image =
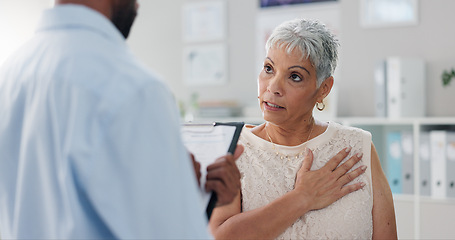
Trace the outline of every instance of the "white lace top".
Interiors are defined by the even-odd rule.
[[[297,221],[278,237],[278,239],[372,239],[372,211],[373,203],[370,165],[371,151],[371,134],[358,128],[346,127],[330,121],[328,127],[324,133],[298,146],[290,146],[274,145],[279,153],[294,156],[298,154],[308,147],[313,151],[314,157],[312,171],[321,168],[328,160],[345,147],[353,147],[348,157],[360,152],[364,154],[362,160],[354,166],[354,169],[362,164],[368,167],[365,173],[352,182],[362,181],[366,184],[364,188],[345,196],[324,209],[311,211],[301,217]],[[277,155],[273,144],[251,133],[251,126],[245,126],[239,142],[245,146],[245,151],[237,161],[238,166],[241,173],[242,193],[242,211],[249,211],[263,206],[273,201],[293,189],[297,172],[301,166],[303,158],[282,159]]]

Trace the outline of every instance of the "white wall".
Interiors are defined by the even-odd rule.
[[[455,116],[455,109],[450,104],[455,101],[455,82],[443,89],[440,78],[443,70],[455,67],[455,51],[453,45],[455,41],[455,33],[451,24],[455,21],[455,0],[419,0],[419,24],[415,26],[392,28],[366,29],[359,27],[359,12],[360,0],[339,0],[341,21],[342,45],[340,59],[342,81],[338,81],[338,116],[374,116],[374,95],[373,72],[376,61],[391,55],[423,57],[427,63],[427,116]],[[256,58],[256,32],[255,25],[258,12],[258,0],[228,0],[228,36],[226,40],[229,50],[229,82],[226,86],[190,87],[183,85],[182,56],[185,43],[182,40],[182,20],[181,13],[183,4],[199,0],[174,0],[170,1],[154,0],[138,0],[141,6],[138,17],[128,42],[132,49],[143,62],[162,76],[167,81],[179,100],[188,100],[191,93],[198,92],[201,100],[237,100],[244,105],[256,106],[256,81],[259,68]],[[51,0],[0,0],[0,31],[3,35],[0,39],[0,62],[32,34],[38,18],[42,10],[50,5]]]
[[[42,10],[51,6],[51,0],[0,0],[0,53],[0,64],[29,38],[32,36],[38,20],[41,15]]]
[[[150,67],[162,75],[169,84],[179,100],[188,100],[191,93],[195,92],[199,94],[201,100],[226,100],[237,99],[242,103],[257,104],[256,78],[258,69],[255,65],[255,29],[256,1],[248,0],[228,0],[228,36],[226,40],[228,47],[228,53],[229,62],[228,66],[229,84],[222,86],[215,86],[201,87],[187,86],[183,84],[182,62],[185,43],[182,40],[182,7],[184,3],[197,1],[179,0],[166,1],[144,0],[139,2],[141,6],[137,21],[133,27],[129,43],[134,52]]]
[[[359,0],[342,0],[341,5],[341,22],[343,29],[343,46],[340,59],[343,64],[342,73],[344,84],[340,86],[339,110],[345,116],[374,116],[374,92],[372,74],[376,61],[392,55],[407,57],[421,57],[427,62],[427,116],[455,116],[455,108],[450,106],[455,102],[455,82],[452,82],[451,86],[446,88],[442,87],[441,75],[444,69],[455,67],[455,32],[452,25],[455,21],[455,15],[453,11],[455,7],[455,1],[449,0],[419,0],[419,22],[418,26],[375,29],[362,29],[359,25]]]
[[[394,28],[362,29],[359,23],[359,12],[360,0],[340,0],[342,45],[340,60],[342,81],[339,82],[338,110],[339,116],[374,116],[374,90],[373,73],[375,62],[390,55],[423,57],[427,62],[427,90],[428,116],[455,116],[455,109],[449,105],[455,101],[455,82],[446,88],[442,87],[440,76],[443,70],[455,67],[455,52],[453,45],[455,41],[455,34],[451,25],[455,20],[455,0],[419,0],[419,24],[415,26]],[[160,73],[172,88],[178,99],[187,100],[192,92],[199,93],[201,100],[236,99],[246,105],[256,105],[256,81],[258,69],[256,62],[256,35],[255,23],[258,10],[258,0],[228,0],[228,19],[229,75],[229,82],[226,86],[197,88],[185,86],[182,80],[182,53],[184,44],[181,38],[181,8],[184,3],[198,1],[196,0],[178,0],[166,1],[142,0],[140,14],[132,32],[129,42],[133,50],[146,64]]]

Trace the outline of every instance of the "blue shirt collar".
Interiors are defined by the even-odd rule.
[[[38,25],[37,32],[61,28],[82,28],[94,31],[113,41],[125,44],[125,39],[122,35],[110,20],[100,13],[86,6],[75,4],[63,4],[44,11],[43,15]]]

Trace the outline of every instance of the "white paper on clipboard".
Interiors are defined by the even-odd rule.
[[[210,164],[214,163],[216,159],[227,154],[236,130],[236,126],[226,125],[204,124],[187,124],[182,126],[182,138],[185,145],[189,152],[190,152],[194,155],[196,160],[201,164],[201,188],[200,188],[204,204],[207,205],[210,199],[211,193],[207,193],[204,189],[206,180],[207,168]]]

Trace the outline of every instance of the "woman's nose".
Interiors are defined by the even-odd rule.
[[[269,81],[268,85],[267,90],[272,93],[272,94],[281,96],[283,92],[282,85],[282,81],[279,76],[275,76]]]

